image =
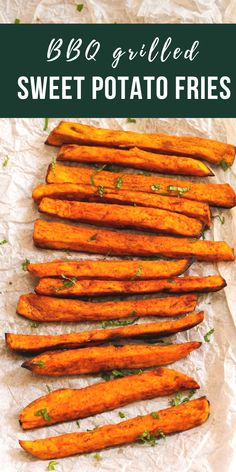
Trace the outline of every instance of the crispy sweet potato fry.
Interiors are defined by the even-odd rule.
[[[45,352],[38,355],[31,359],[24,362],[21,366],[39,375],[56,376],[87,374],[116,369],[124,369],[141,368],[167,365],[187,356],[192,351],[199,348],[202,342],[194,341],[180,344],[161,345],[139,344],[129,344],[121,346],[103,346],[69,350]]]
[[[221,276],[215,275],[206,277],[190,276],[180,277],[169,279],[141,281],[136,279],[140,278],[136,274],[131,281],[123,281],[93,280],[95,279],[77,281],[69,287],[65,287],[65,280],[61,278],[54,279],[50,278],[41,278],[35,288],[35,292],[40,295],[63,297],[99,296],[108,295],[121,294],[125,293],[129,294],[133,294],[165,292],[170,293],[207,292],[214,292],[220,290],[226,286],[226,282]],[[139,270],[141,273],[142,267],[140,263]]]
[[[180,372],[166,368],[159,368],[155,370],[143,373],[105,382],[98,383],[81,389],[65,389],[56,390],[35,400],[23,409],[20,414],[19,420],[23,430],[35,428],[72,420],[83,418],[117,408],[133,402],[172,394],[183,389],[196,389],[200,388],[197,382],[192,378]],[[46,421],[43,416],[34,415],[36,412],[46,408],[50,421]]]
[[[78,123],[64,122],[62,121],[49,135],[46,143],[52,145],[59,146],[63,144],[77,144],[103,146],[110,147],[127,148],[138,147],[145,150],[185,156],[199,158],[218,165],[222,160],[226,161],[229,165],[233,165],[235,154],[235,146],[213,140],[202,138],[186,136],[174,136],[163,134],[145,134],[120,130],[103,129]]]
[[[159,209],[127,206],[112,204],[112,205],[101,203],[91,203],[47,198],[43,198],[40,202],[39,207],[40,212],[66,219],[99,225],[122,228],[134,228],[140,230],[178,235],[192,237],[198,237],[202,234],[203,224],[198,220],[181,214]]]
[[[78,279],[94,279],[117,280],[129,280],[133,277],[135,277],[138,270],[139,276],[139,280],[170,278],[181,274],[184,272],[191,266],[193,259],[182,259],[174,261],[170,260],[141,261],[142,270],[139,269],[140,261],[136,260],[99,260],[71,261],[54,260],[50,262],[38,263],[31,263],[27,266],[27,270],[33,275],[40,278],[45,277],[60,277],[62,273],[67,277],[75,277]]]
[[[173,407],[157,411],[155,416],[151,414],[126,420],[118,424],[106,425],[87,432],[68,433],[63,435],[35,440],[20,440],[19,443],[24,450],[36,457],[43,459],[55,459],[68,456],[96,451],[109,447],[127,444],[140,440],[144,432],[148,432],[153,436],[159,437],[161,432],[166,435],[190,429],[198,426],[204,423],[207,419],[209,415],[209,403],[205,396]]]
[[[58,153],[57,160],[62,161],[72,161],[90,163],[112,164],[146,170],[167,174],[187,175],[198,176],[207,176],[214,175],[210,168],[201,161],[187,157],[178,156],[153,153],[144,151],[138,148],[131,148],[127,150],[97,146],[80,146],[71,144],[73,145],[65,145],[61,147]]]
[[[103,170],[99,171],[95,169],[87,168],[80,166],[75,167],[56,164],[53,171],[50,164],[46,180],[49,183],[70,183],[86,185],[92,185],[94,192],[105,193],[108,188],[114,191],[117,187],[117,182],[122,182],[120,191],[126,190],[140,192],[172,196],[176,197],[180,196],[191,200],[195,200],[206,203],[212,206],[226,207],[230,208],[236,205],[236,197],[233,188],[228,184],[216,184],[202,183],[157,176],[147,176],[140,174],[116,173]],[[103,192],[98,190],[102,188]]]
[[[106,188],[106,192],[102,195],[99,194],[94,187],[87,185],[64,183],[61,184],[42,184],[33,189],[32,196],[36,202],[40,202],[44,197],[59,198],[67,200],[76,200],[81,201],[85,200],[90,201],[96,201],[106,203],[111,203],[135,205],[153,208],[157,208],[183,214],[189,217],[198,219],[204,223],[209,228],[211,224],[211,213],[208,205],[204,203],[179,197],[165,196],[156,194],[125,190],[119,191]]]
[[[140,339],[145,338],[158,338],[171,335],[183,331],[187,330],[197,325],[203,321],[205,312],[193,313],[187,316],[174,320],[155,323],[141,324],[127,326],[111,329],[98,329],[83,332],[58,335],[26,335],[10,333],[6,333],[5,337],[8,348],[15,351],[27,354],[59,349],[71,349],[96,345],[101,344],[119,339],[134,338]]]
[[[138,300],[113,301],[105,302],[90,302],[78,300],[66,299],[62,299],[42,296],[31,293],[20,296],[17,306],[17,313],[29,319],[41,321],[78,321],[101,320],[107,320],[117,318],[126,318],[132,316],[138,317],[145,316],[175,316],[193,311],[196,307],[197,297],[194,293],[180,296],[175,296],[163,298],[153,298]]]
[[[33,239],[36,246],[44,248],[73,250],[83,252],[102,254],[118,255],[143,256],[163,256],[173,258],[194,257],[200,261],[210,261],[214,262],[223,261],[234,261],[234,251],[224,242],[220,242],[163,236],[137,234],[119,231],[114,231],[86,226],[76,226],[55,222],[48,222],[39,219],[35,222]],[[93,237],[96,233],[96,238]]]

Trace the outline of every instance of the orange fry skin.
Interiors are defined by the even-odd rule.
[[[174,178],[162,177],[158,175],[154,176],[146,176],[142,174],[134,174],[122,172],[116,173],[103,170],[99,172],[92,168],[87,168],[80,166],[75,167],[56,164],[53,170],[50,164],[46,179],[47,183],[71,183],[83,185],[92,186],[95,193],[99,187],[104,187],[104,194],[107,188],[114,191],[117,187],[117,182],[120,178],[122,182],[121,193],[124,190],[154,194],[165,195],[173,197],[177,197],[204,202],[212,206],[216,206],[230,208],[236,205],[236,197],[235,192],[229,184],[216,184],[187,181]]]
[[[185,157],[153,153],[142,150],[136,147],[126,150],[122,149],[110,148],[99,146],[84,146],[72,144],[62,146],[59,151],[57,156],[57,160],[62,161],[89,163],[97,163],[118,165],[167,174],[188,175],[197,176],[201,177],[214,175],[210,168],[207,165],[200,161],[189,157]]]
[[[96,329],[83,332],[73,333],[58,335],[29,335],[10,333],[5,334],[6,345],[10,350],[27,354],[32,353],[36,353],[50,350],[79,348],[99,345],[116,340],[130,338],[141,339],[158,338],[167,336],[190,329],[202,322],[204,318],[204,312],[202,311],[173,320],[154,323],[129,325],[111,329]]]
[[[157,397],[170,395],[184,389],[196,389],[200,388],[197,382],[192,378],[180,372],[166,368],[158,368],[153,371],[149,371],[136,375],[131,375],[106,382],[102,382],[80,389],[60,389],[52,392],[35,400],[25,407],[20,413],[19,420],[22,427],[25,430],[46,426],[62,422],[75,420],[118,408],[133,402]],[[51,421],[46,421],[43,416],[38,416],[34,413],[43,409],[46,408]]]
[[[232,165],[235,157],[235,146],[218,141],[203,138],[186,136],[174,136],[163,134],[157,134],[139,133],[131,131],[104,129],[77,123],[65,122],[61,121],[56,128],[53,129],[47,139],[46,144],[57,146],[64,144],[75,144],[125,148],[130,148],[137,147],[149,151],[160,152],[165,154],[186,156],[199,159],[205,160],[214,164],[219,164],[222,160],[226,161],[228,165]]]
[[[132,281],[119,281],[93,280],[95,279],[76,281],[72,286],[64,288],[64,280],[61,278],[41,278],[35,288],[35,292],[40,295],[63,297],[70,297],[74,298],[84,296],[99,296],[121,294],[135,294],[164,292],[171,293],[180,293],[199,292],[203,293],[208,292],[212,292],[220,290],[226,286],[226,282],[221,276],[217,275],[205,277],[189,276],[156,280],[140,281],[138,275],[134,275]],[[140,263],[139,270],[141,271],[142,266]]]
[[[152,256],[150,257],[162,256],[172,258],[195,258],[200,261],[210,261],[214,262],[223,261],[234,261],[234,253],[227,243],[204,240],[198,240],[186,238],[180,238],[168,236],[137,234],[119,231],[115,231],[87,226],[76,226],[55,222],[49,222],[41,220],[36,220],[34,227],[34,244],[38,247],[56,249],[64,249],[99,254],[118,256]],[[93,237],[96,233],[96,238]]]
[[[190,237],[198,237],[202,234],[203,227],[202,223],[198,220],[181,214],[159,209],[127,206],[113,204],[93,203],[46,198],[46,197],[39,202],[39,211],[48,215],[55,216],[75,221],[104,226],[123,228],[129,228],[158,233],[164,233]]]
[[[47,277],[59,277],[63,274],[68,277],[76,277],[78,281],[79,279],[118,280],[129,280],[135,276],[139,270],[139,280],[160,279],[174,277],[183,273],[190,267],[193,262],[193,259],[181,259],[179,260],[155,260],[150,261],[142,260],[101,260],[67,261],[57,260],[41,263],[31,263],[27,266],[27,270],[33,275],[40,278]],[[140,274],[140,264],[142,269]]]
[[[120,301],[92,302],[69,299],[62,299],[54,297],[47,297],[32,293],[20,296],[17,306],[17,313],[29,319],[40,321],[77,321],[106,320],[132,317],[159,316],[177,316],[194,310],[197,302],[197,295],[191,294],[162,298],[136,299]]]
[[[40,202],[45,197],[60,199],[80,201],[92,201],[106,203],[115,203],[124,205],[132,205],[134,204],[143,207],[157,208],[182,214],[192,218],[196,218],[202,222],[205,226],[210,227],[211,223],[211,215],[209,206],[207,204],[197,201],[188,199],[151,193],[147,193],[136,191],[112,189],[107,188],[103,195],[99,195],[96,188],[95,188],[90,185],[83,185],[75,183],[51,183],[50,185],[46,184],[39,185],[33,189],[32,197],[36,202]]]
[[[193,350],[197,349],[201,346],[201,342],[195,341],[179,344],[161,345],[139,344],[130,344],[119,346],[112,345],[69,350],[44,352],[25,362],[21,366],[27,369],[38,375],[54,376],[53,377],[68,375],[79,375],[95,373],[115,369],[122,369],[143,368],[157,366],[163,366],[172,363],[189,355]]]
[[[19,441],[22,448],[35,457],[42,459],[55,459],[68,456],[101,450],[109,447],[127,444],[140,440],[140,438],[145,431],[149,431],[150,434],[159,436],[160,431],[166,435],[183,431],[199,426],[207,420],[210,412],[210,408],[209,401],[204,397],[189,401],[173,407],[162,410],[156,411],[156,415],[151,414],[126,420],[118,424],[106,425],[87,432],[68,433],[63,435],[44,439],[33,440],[23,440]]]

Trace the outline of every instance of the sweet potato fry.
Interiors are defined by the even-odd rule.
[[[77,280],[82,279],[128,280],[134,277],[139,273],[139,280],[158,279],[174,277],[183,273],[191,266],[193,259],[182,259],[178,260],[159,260],[151,261],[141,260],[142,270],[139,269],[140,261],[136,260],[99,260],[71,261],[54,260],[50,262],[38,263],[31,263],[27,266],[27,270],[33,275],[40,278],[45,277],[60,277],[62,273],[67,277],[76,277]]]
[[[217,141],[203,138],[186,136],[174,136],[163,134],[145,134],[120,130],[103,129],[78,123],[64,122],[62,121],[49,135],[46,143],[51,145],[58,146],[65,144],[77,144],[124,148],[129,148],[138,147],[145,150],[170,154],[192,157],[208,161],[214,164],[219,164],[222,160],[226,161],[228,165],[233,165],[235,154],[235,146]]]
[[[127,318],[131,316],[139,317],[144,316],[175,316],[193,311],[196,307],[197,297],[194,293],[180,296],[175,296],[163,298],[153,298],[138,300],[113,301],[105,302],[90,302],[78,300],[66,299],[62,299],[51,297],[40,296],[33,293],[20,296],[17,306],[17,313],[29,319],[41,321],[74,321],[107,320],[117,318]]]
[[[204,397],[189,401],[176,406],[155,412],[157,415],[150,414],[123,421],[117,424],[103,426],[88,432],[83,432],[69,433],[58,436],[35,440],[20,440],[19,443],[24,450],[34,456],[41,459],[56,459],[73,455],[91,452],[114,446],[128,444],[140,440],[145,432],[150,433],[151,437],[155,437],[159,438],[161,433],[166,435],[183,431],[196,427],[204,423],[208,418],[210,411],[209,401]]]
[[[71,144],[73,145],[65,145],[60,148],[57,156],[57,160],[62,161],[73,161],[77,162],[111,164],[157,172],[167,174],[187,175],[198,176],[207,176],[214,175],[210,168],[202,162],[198,160],[186,157],[153,153],[144,151],[138,148],[131,148],[127,150],[97,146],[80,146]]]
[[[73,250],[88,253],[116,255],[120,256],[124,255],[137,256],[163,256],[173,258],[194,257],[200,261],[210,261],[214,262],[223,261],[234,261],[234,253],[227,243],[204,240],[198,240],[186,238],[179,238],[167,236],[159,236],[139,234],[95,228],[87,226],[74,226],[56,222],[48,222],[40,219],[35,222],[33,239],[36,246],[44,248]],[[96,238],[93,237],[96,233]]]
[[[167,336],[190,329],[203,321],[205,312],[193,313],[187,316],[174,320],[155,323],[141,324],[127,326],[111,329],[92,330],[83,332],[58,335],[26,335],[10,333],[5,334],[6,344],[10,350],[28,354],[50,350],[65,349],[70,349],[93,346],[120,339],[134,338],[138,339],[149,338],[158,338]]]
[[[27,369],[38,375],[54,376],[75,375],[87,374],[116,369],[124,369],[141,368],[167,365],[187,356],[192,351],[199,348],[202,342],[194,341],[180,344],[161,345],[139,344],[130,344],[119,346],[103,346],[69,350],[45,352],[38,355],[31,359],[24,362],[21,366]]]
[[[198,220],[181,214],[159,209],[127,206],[112,204],[112,205],[101,203],[92,203],[54,199],[45,197],[40,202],[39,207],[39,211],[46,214],[81,222],[105,226],[124,228],[134,228],[140,230],[159,233],[164,233],[192,237],[198,237],[202,234],[203,227],[202,223]]]
[[[166,368],[158,368],[156,370],[142,373],[138,375],[132,375],[117,379],[99,383],[80,389],[65,389],[56,390],[35,400],[23,409],[20,414],[19,420],[22,427],[25,430],[46,426],[62,422],[83,418],[120,407],[136,401],[169,395],[184,389],[196,389],[200,388],[197,382],[192,378],[180,372]],[[46,421],[43,416],[35,415],[38,411],[42,411],[45,407],[50,421]]]
[[[144,207],[157,208],[183,214],[191,218],[197,218],[209,228],[211,224],[211,213],[208,205],[204,203],[192,200],[188,200],[184,198],[164,196],[156,194],[125,190],[119,191],[106,188],[106,192],[102,195],[97,192],[92,186],[66,183],[60,184],[42,184],[33,189],[32,196],[36,202],[40,202],[44,197],[57,198],[68,200],[76,200],[81,201],[85,200],[90,201],[96,201],[104,203],[112,203],[143,206]]]
[[[113,191],[117,188],[118,182],[121,182],[120,187],[120,191],[126,190],[140,192],[157,194],[177,197],[204,202],[212,206],[232,208],[236,203],[236,197],[233,188],[228,184],[216,184],[202,183],[157,176],[147,176],[140,174],[116,173],[103,170],[99,171],[95,169],[87,168],[81,166],[75,167],[56,164],[53,170],[50,164],[46,180],[49,183],[71,183],[83,185],[92,185],[94,192],[105,194],[107,189],[112,189]]]
[[[136,279],[140,278],[136,275],[133,280],[129,281],[89,280],[74,281],[69,287],[65,286],[65,280],[61,278],[54,279],[50,278],[41,278],[35,288],[35,292],[40,295],[63,297],[99,296],[119,294],[133,294],[165,292],[169,293],[208,292],[214,292],[220,290],[226,286],[226,282],[221,276],[215,275],[206,277],[190,276],[180,277],[168,279],[141,281]],[[140,273],[142,270],[142,266],[140,263],[139,269]]]

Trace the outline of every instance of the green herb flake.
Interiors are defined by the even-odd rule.
[[[190,187],[182,187],[170,185],[168,187],[167,185],[167,190],[171,192],[172,191],[176,192],[178,193],[178,197],[182,197],[183,193],[188,192],[190,189]]]
[[[220,164],[221,168],[225,171],[227,171],[230,166],[228,162],[226,160],[222,159],[220,162]]]
[[[45,421],[49,421],[48,422],[52,420],[52,418],[48,415],[47,408],[42,408],[44,409],[41,409],[35,412],[34,415],[37,416],[42,416]]]
[[[35,328],[36,328],[41,324],[39,322],[35,321],[34,321],[30,323],[30,327]]]
[[[44,124],[43,131],[47,131],[49,122],[49,118],[44,118]]]
[[[99,196],[102,197],[104,196],[105,191],[105,187],[103,185],[99,185],[97,188],[96,194],[97,192]]]
[[[189,401],[193,396],[196,392],[196,390],[195,389],[191,389],[186,397],[183,397],[181,393],[177,393],[170,401],[169,399],[169,404],[172,406],[176,406],[182,403],[185,403]]]
[[[90,238],[89,237],[87,241],[92,241],[97,239],[97,234],[92,235]]]
[[[83,10],[84,6],[84,4],[77,4],[76,6],[76,10],[79,12],[81,12]]]
[[[24,262],[23,262],[21,266],[23,271],[27,271],[28,266],[30,263],[30,261],[27,257]]]
[[[0,245],[3,245],[8,243],[9,242],[5,239],[4,239],[0,241]]]
[[[39,367],[44,367],[45,363],[44,361],[40,360],[35,362],[34,361],[34,365],[38,366]]]
[[[107,328],[109,326],[125,326],[134,324],[139,318],[137,317],[131,320],[129,319],[113,320],[107,320],[102,322],[101,325],[103,329]],[[135,313],[136,315],[136,312]]]
[[[10,158],[9,156],[5,156],[5,157],[2,163],[2,167],[5,168],[7,167],[9,162]]]
[[[77,427],[80,428],[80,421],[78,419],[76,422]]]
[[[136,119],[132,118],[127,118],[127,123],[136,123]]]
[[[21,22],[22,21],[18,18],[16,18],[14,22],[14,24],[20,24]]]
[[[225,224],[225,217],[218,214],[212,217],[213,219],[218,218],[223,226],[224,222]]]
[[[152,412],[151,414],[152,418],[157,419],[161,418],[158,416],[160,415],[155,412]]]
[[[206,342],[210,342],[210,337],[214,332],[215,331],[213,328],[209,330],[204,336],[204,341]]]
[[[94,179],[96,175],[96,174],[100,172],[106,168],[107,164],[105,164],[96,169],[95,170],[93,173],[93,175],[92,173],[90,177],[90,181],[92,185],[92,186],[96,187],[95,181]]]
[[[56,174],[56,158],[55,155],[52,159],[51,166],[53,175],[55,176]]]
[[[147,444],[151,446],[151,447],[155,446],[157,441],[156,442],[156,438],[152,433],[151,435],[150,431],[146,430],[140,435],[139,439],[145,444]]]
[[[142,266],[139,265],[135,274],[135,275],[130,278],[131,281],[134,281],[135,280],[142,275],[142,270],[143,272]]]
[[[123,419],[124,417],[125,419],[125,414],[121,411],[118,412],[119,417]]]
[[[120,176],[115,180],[115,188],[117,189],[121,189],[123,184],[123,178],[124,177]]]
[[[157,432],[157,436],[162,439],[166,439],[166,436],[164,432],[160,430]]]
[[[139,375],[144,372],[143,371],[142,369],[138,369],[128,370],[130,369],[122,370],[117,370],[115,369],[110,372],[102,372],[100,376],[106,381],[112,380],[115,378],[122,378],[126,376],[133,375]]]
[[[48,470],[50,471],[55,470],[55,466],[59,464],[60,463],[54,460],[53,460],[51,461],[50,461],[47,467],[47,471]]]
[[[102,460],[102,456],[98,453],[95,453],[93,456],[96,461],[98,461]]]
[[[156,192],[159,191],[161,186],[159,186],[161,185],[157,183],[152,185],[151,184],[151,188],[150,186],[151,190],[152,190]]]
[[[51,391],[51,387],[47,384],[46,383],[46,388],[48,393],[52,392]]]
[[[63,274],[61,274],[61,277],[64,281],[62,286],[57,288],[56,291],[59,291],[70,288],[76,284],[77,280],[77,278],[75,277],[68,277]]]

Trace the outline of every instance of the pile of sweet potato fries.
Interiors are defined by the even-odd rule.
[[[221,165],[225,170],[233,164],[235,153],[234,146],[206,139],[99,129],[78,123],[62,122],[48,135],[47,144],[60,147],[56,161],[49,166],[45,184],[37,186],[33,191],[33,197],[41,213],[78,224],[38,219],[35,223],[33,239],[36,246],[42,248],[75,251],[111,256],[130,256],[130,259],[76,260],[68,261],[58,260],[42,263],[30,263],[27,268],[32,275],[39,278],[34,292],[20,296],[17,307],[18,314],[35,322],[51,322],[102,321],[102,328],[59,335],[31,335],[6,333],[6,344],[12,351],[35,356],[21,364],[35,374],[53,376],[92,374],[110,371],[119,373],[115,378],[80,389],[59,389],[35,400],[20,412],[20,425],[26,430],[82,418],[118,408],[136,401],[169,395],[187,389],[200,389],[198,383],[192,378],[180,372],[163,367],[187,356],[202,344],[198,341],[168,344],[153,341],[195,327],[204,320],[204,311],[196,311],[197,293],[212,292],[225,288],[226,282],[220,275],[198,276],[181,276],[196,261],[234,261],[234,252],[226,242],[199,239],[212,224],[211,207],[232,208],[236,203],[235,193],[230,185],[195,181],[159,175],[171,174],[203,178],[214,174],[207,164]],[[99,450],[109,447],[139,441],[145,432],[154,438],[196,427],[207,420],[209,413],[209,402],[204,396],[163,410],[85,432],[75,432],[45,439],[20,441],[21,447],[39,459],[51,459]],[[140,324],[137,319],[149,316],[168,319]],[[91,298],[109,295],[108,299],[91,300]],[[62,164],[58,161],[75,162],[74,166]],[[123,166],[137,171],[121,170]],[[152,295],[165,292],[167,296]],[[122,345],[111,344],[122,340]],[[156,369],[142,371],[143,367]],[[146,342],[134,343],[134,339]]]

